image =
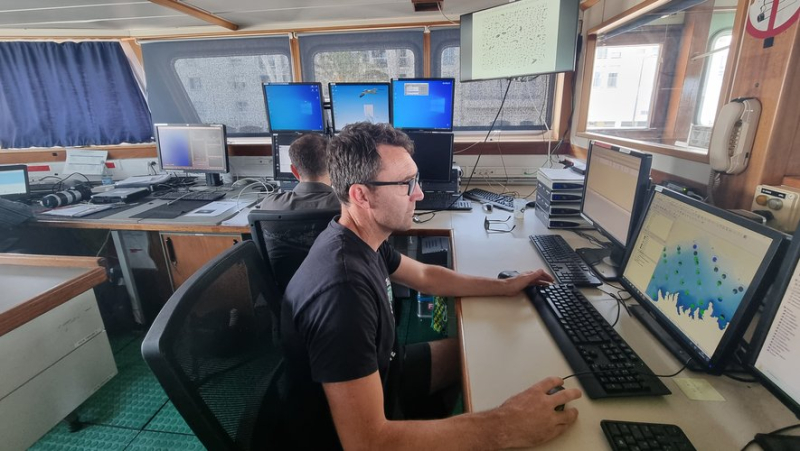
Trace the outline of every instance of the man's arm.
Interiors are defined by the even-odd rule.
[[[412,288],[419,292],[444,296],[468,296],[515,295],[529,285],[552,283],[554,279],[548,273],[543,270],[522,273],[518,276],[507,279],[497,279],[465,275],[440,266],[424,264],[403,255],[397,269],[391,276],[391,280]]]
[[[385,418],[383,407],[383,392],[379,374],[375,372],[369,376],[346,382],[323,384],[339,438],[344,449],[349,450],[396,449],[479,450],[519,447],[528,447],[543,443],[561,434],[577,417],[577,410],[569,407],[560,412],[554,410],[556,406],[578,398],[582,395],[578,389],[567,389],[552,395],[545,394],[549,389],[563,384],[563,379],[552,377],[544,380],[508,400],[500,407],[482,413],[466,414],[440,420],[414,421],[390,421]]]

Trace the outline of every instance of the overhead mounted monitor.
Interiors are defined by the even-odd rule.
[[[263,83],[263,89],[268,121],[271,132],[324,132],[323,105],[321,84],[317,82],[292,82],[290,83]]]
[[[684,351],[687,356],[678,360],[689,360],[705,371],[718,374],[724,370],[727,360],[740,341],[772,278],[776,264],[775,257],[783,244],[784,234],[723,210],[660,187],[655,187],[642,220],[628,245],[620,280],[646,312],[636,312],[642,320],[652,319],[664,330],[650,328],[667,345],[669,336],[678,343],[680,349],[666,349]]]
[[[219,174],[229,172],[225,124],[154,124],[158,157],[160,166],[164,170],[181,170],[189,172],[207,173],[207,184],[213,186],[221,184]]]
[[[579,0],[522,0],[463,15],[460,20],[460,81],[466,81],[508,78],[571,71],[575,69],[576,48],[578,32]]]
[[[346,125],[358,122],[385,123],[391,123],[390,110],[390,83],[329,83],[329,90],[331,105],[331,113],[334,131],[338,133]]]
[[[452,131],[453,125],[453,105],[455,82],[454,78],[419,78],[415,79],[406,79],[392,80],[392,125],[396,128],[407,130],[430,131]]]

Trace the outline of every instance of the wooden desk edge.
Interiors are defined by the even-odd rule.
[[[49,267],[82,267],[86,268],[105,267],[106,265],[105,259],[100,257],[85,257],[63,256],[3,253],[0,256],[0,265],[36,266]]]
[[[0,336],[1,336],[64,303],[99,284],[107,280],[106,268],[96,265],[93,268],[88,266],[86,271],[80,275],[48,290],[38,295],[26,302],[8,310],[0,315]],[[49,264],[38,264],[34,266],[53,266],[66,267],[70,266],[85,267],[80,264],[76,265],[61,264],[57,265]],[[81,258],[76,259],[87,260],[103,260],[101,259]],[[44,256],[30,256],[35,257],[44,258]],[[47,257],[49,259],[60,257]]]

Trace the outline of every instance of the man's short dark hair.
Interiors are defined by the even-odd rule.
[[[402,147],[412,155],[414,151],[413,143],[406,134],[386,123],[357,122],[344,127],[339,134],[331,139],[328,150],[328,162],[333,190],[341,203],[349,203],[349,196],[348,192],[351,185],[374,180],[380,169],[381,160],[377,150],[378,145],[386,145]]]
[[[315,179],[326,175],[328,171],[327,162],[327,153],[328,139],[323,135],[313,133],[309,133],[301,136],[290,144],[289,153],[290,161],[294,166],[302,177]]]

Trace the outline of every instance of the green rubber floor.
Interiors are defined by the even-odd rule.
[[[117,375],[77,409],[78,417],[84,425],[79,432],[69,432],[65,423],[60,423],[29,449],[51,451],[72,450],[76,451],[105,450],[203,450],[203,447],[177,412],[141,357],[140,350],[143,333],[109,336],[118,370]]]

